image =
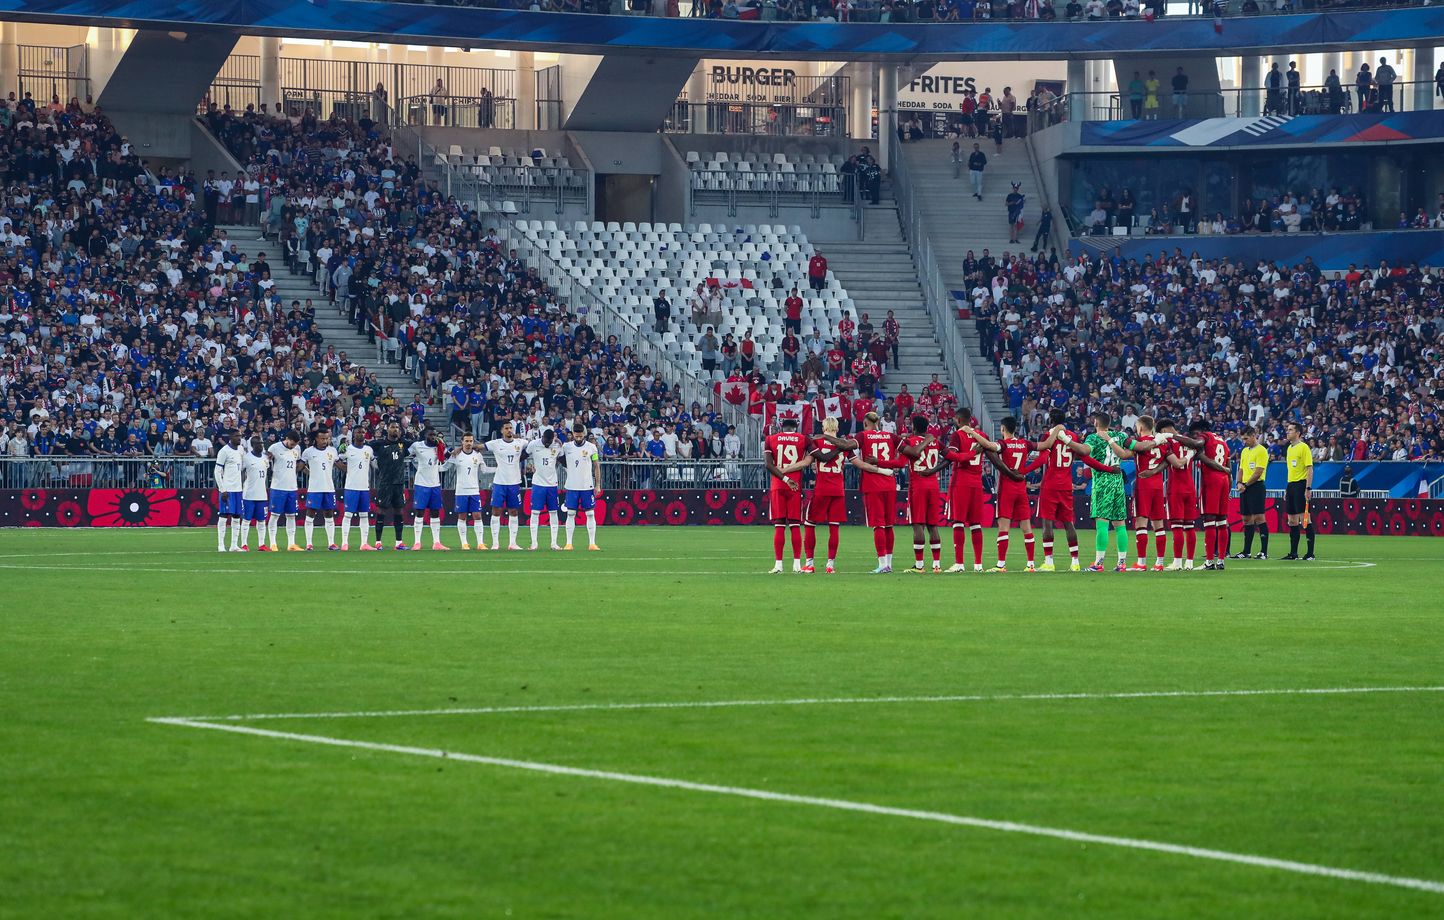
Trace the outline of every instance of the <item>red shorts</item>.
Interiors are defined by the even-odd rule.
[[[1147,519],[1151,521],[1161,521],[1166,519],[1165,506],[1165,494],[1161,485],[1150,487],[1145,484],[1138,488],[1135,498],[1135,517]]]
[[[1051,521],[1056,524],[1065,524],[1072,523],[1075,517],[1074,498],[1072,488],[1066,489],[1045,484],[1039,495],[1037,516],[1044,521]]]
[[[897,493],[893,490],[864,492],[863,498],[866,526],[874,528],[895,526],[897,519]]]
[[[1169,493],[1167,497],[1168,520],[1191,522],[1199,518],[1199,504],[1197,491],[1175,491]]]
[[[1011,523],[1016,524],[1031,520],[1032,515],[1028,496],[1025,489],[1016,490],[1000,490],[997,496],[997,518],[1007,518]]]
[[[959,477],[950,487],[949,500],[949,519],[952,524],[982,524],[984,499],[986,495],[980,479],[976,480]]]
[[[908,514],[910,524],[936,527],[943,524],[941,491],[935,486],[910,489],[908,497]]]
[[[1202,513],[1209,516],[1226,517],[1229,511],[1230,489],[1230,480],[1221,476],[1216,479],[1206,476],[1202,480],[1201,496],[1202,500]]]
[[[846,503],[844,495],[836,494],[829,494],[819,495],[814,492],[808,504],[805,520],[810,524],[846,524]]]
[[[800,491],[774,488],[770,491],[769,510],[769,517],[775,523],[795,523],[802,521],[801,506],[802,495]]]

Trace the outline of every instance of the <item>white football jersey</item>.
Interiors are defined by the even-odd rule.
[[[562,452],[560,440],[554,439],[550,447],[545,447],[540,439],[534,439],[527,446],[527,454],[533,466],[532,485],[542,487],[558,487],[558,463]]]
[[[220,492],[237,492],[242,490],[242,473],[243,453],[240,449],[232,448],[229,444],[222,446],[216,457],[216,471],[217,487]]]
[[[486,464],[480,451],[474,450],[470,453],[459,451],[447,459],[445,466],[456,469],[455,494],[461,496],[480,495],[480,472]]]
[[[441,484],[440,473],[443,463],[438,457],[438,452],[436,446],[428,446],[423,440],[411,443],[408,453],[416,460],[416,467],[414,481],[415,486],[439,488]]]
[[[300,456],[299,446],[288,448],[280,441],[267,448],[271,458],[272,481],[271,488],[277,491],[296,491],[298,487],[297,475]]]
[[[598,452],[594,443],[588,442],[579,445],[568,439],[563,449],[567,472],[566,481],[566,488],[570,491],[592,490],[597,486],[593,472],[593,461],[598,458]]]
[[[335,448],[328,446],[324,451],[313,446],[308,448],[302,453],[301,460],[307,465],[308,475],[308,492],[327,492],[334,491],[334,483],[333,470],[338,457]]]
[[[496,458],[497,470],[493,480],[493,485],[522,485],[521,459],[526,447],[526,442],[518,439],[509,442],[501,439],[494,439],[487,442],[485,447]]]
[[[370,471],[374,453],[371,447],[363,444],[359,447],[352,445],[348,447],[342,460],[346,463],[346,472],[344,488],[350,491],[370,491]]]
[[[266,482],[266,472],[269,465],[269,454],[263,453],[259,456],[247,451],[242,457],[242,467],[244,475],[243,500],[252,501],[265,501],[268,497]]]

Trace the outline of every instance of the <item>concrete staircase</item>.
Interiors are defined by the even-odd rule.
[[[1035,233],[1043,201],[1024,140],[1012,138],[1004,142],[1004,154],[998,156],[991,140],[981,145],[988,157],[982,201],[974,200],[966,170],[955,180],[951,158],[951,140],[932,139],[897,146],[907,161],[908,174],[916,186],[916,198],[926,234],[943,269],[943,280],[948,290],[964,290],[962,263],[969,249],[980,258],[985,248],[996,258],[1008,251],[1027,250]],[[1010,244],[1004,200],[1014,181],[1020,182],[1020,191],[1027,196],[1024,229],[1020,245]],[[998,377],[990,374],[978,382],[995,420],[1007,414],[1006,400]],[[960,322],[960,334],[976,366],[985,367],[973,322]],[[971,142],[964,139],[964,149],[971,152]]]
[[[265,252],[284,306],[288,309],[293,300],[303,303],[310,298],[316,309],[316,327],[323,337],[323,347],[334,346],[338,352],[344,351],[352,362],[367,368],[376,378],[383,389],[391,387],[404,405],[421,389],[400,366],[378,360],[377,350],[322,293],[310,274],[293,275],[286,266],[280,242],[258,240],[258,227],[242,225],[218,225],[217,229],[224,230],[239,250],[253,257],[258,253]],[[433,411],[429,415],[437,417],[441,414]]]
[[[899,325],[899,367],[889,367],[884,379],[885,392],[894,396],[904,383],[915,397],[935,372],[948,379],[940,360],[940,347],[924,302],[910,246],[903,238],[898,210],[889,188],[885,183],[879,206],[867,205],[864,220],[864,239],[856,242],[831,242],[815,244],[829,260],[829,267],[856,305],[858,316],[866,312],[879,335],[888,310],[893,310]]]

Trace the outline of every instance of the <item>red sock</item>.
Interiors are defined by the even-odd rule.
[[[889,526],[884,532],[886,543],[886,553],[890,555],[893,554],[895,545],[895,530]]]
[[[875,528],[873,531],[874,542],[876,554],[879,556],[885,555],[887,551],[886,546],[886,536],[883,528]]]
[[[997,541],[997,554],[998,562],[1000,566],[1004,564],[1006,560],[1010,538],[1008,531],[1002,531],[998,534]]]
[[[1161,561],[1166,552],[1167,546],[1167,534],[1165,530],[1159,529],[1154,532],[1156,553],[1156,560]]]
[[[790,528],[791,534],[791,546],[794,559],[799,559],[801,555],[803,538],[802,535],[802,529],[799,525],[794,525]]]
[[[1197,528],[1191,525],[1185,526],[1186,550],[1186,554],[1185,559],[1192,560],[1195,554],[1197,538]]]
[[[812,559],[814,556],[816,541],[815,527],[809,526],[805,528],[804,539],[804,548],[805,558]]]
[[[965,543],[963,537],[963,528],[959,527],[953,527],[953,541],[955,552],[955,562],[960,565],[964,563],[964,549]]]
[[[840,526],[835,524],[830,526],[828,545],[828,561],[835,560],[838,550],[840,535]]]
[[[1137,557],[1138,563],[1141,564],[1145,562],[1147,558],[1148,540],[1148,531],[1145,529],[1139,529],[1136,533]]]
[[[781,526],[774,526],[774,553],[775,561],[779,563],[782,561],[786,538],[785,527]]]
[[[935,567],[937,567],[940,563],[942,546],[940,538],[931,544],[932,559]]]
[[[1069,549],[1071,561],[1072,560],[1076,562],[1079,557],[1079,547],[1076,536],[1069,539]]]
[[[1034,558],[1035,541],[1032,533],[1027,533],[1024,538],[1027,560],[1030,564],[1034,562]]]
[[[1182,552],[1184,540],[1184,526],[1180,523],[1176,523],[1172,525],[1173,541],[1173,554],[1176,560],[1182,558]]]
[[[919,568],[924,563],[925,543],[915,542],[913,546],[914,550],[915,562]]]

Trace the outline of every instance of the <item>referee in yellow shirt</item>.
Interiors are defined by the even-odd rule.
[[[1243,551],[1235,555],[1233,559],[1246,559],[1250,557],[1255,533],[1260,537],[1260,551],[1256,558],[1260,560],[1267,560],[1269,533],[1266,512],[1266,493],[1265,476],[1269,461],[1267,449],[1259,443],[1257,429],[1248,426],[1243,433],[1244,447],[1239,456],[1238,479],[1237,490],[1240,497],[1240,510],[1243,520],[1244,544]]]
[[[1314,560],[1314,547],[1315,533],[1312,521],[1308,514],[1308,505],[1313,479],[1313,464],[1310,448],[1303,440],[1301,428],[1298,424],[1288,423],[1287,430],[1288,446],[1286,452],[1288,475],[1286,498],[1286,512],[1290,530],[1290,553],[1283,558],[1287,560],[1296,560],[1300,558],[1297,553],[1301,529],[1307,528],[1307,552],[1302,558],[1306,561]]]

